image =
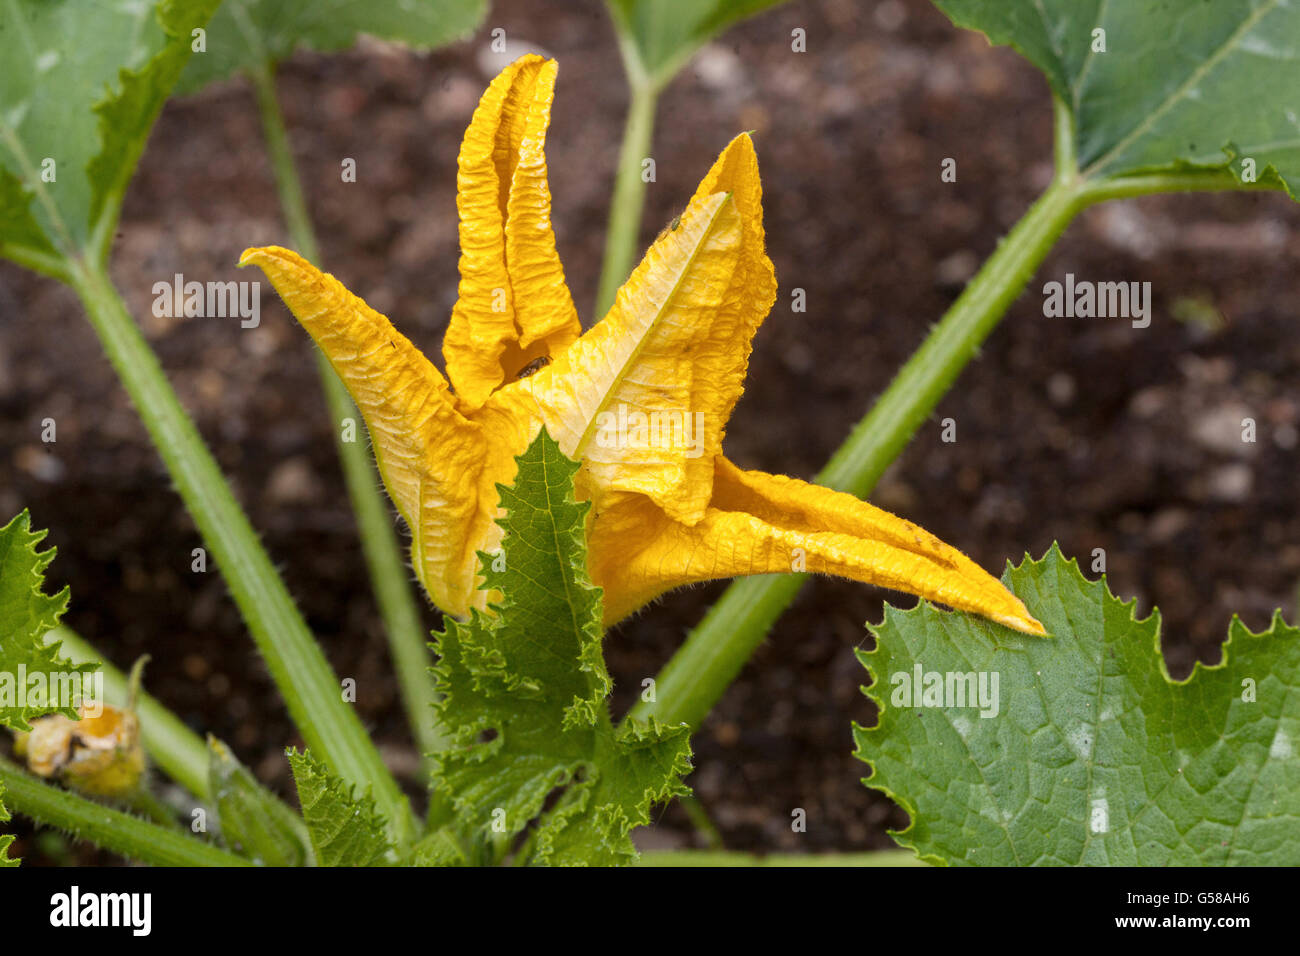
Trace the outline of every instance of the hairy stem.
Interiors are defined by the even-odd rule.
[[[105,806],[44,782],[0,758],[0,782],[3,786],[6,801],[17,811],[45,825],[58,828],[101,847],[131,859],[160,866],[204,866],[227,867],[252,865],[250,861],[187,834]]]
[[[77,262],[72,282],[112,365],[123,382],[188,509],[222,573],[298,729],[311,750],[338,775],[364,792],[369,786],[400,842],[407,842],[415,829],[410,807],[354,711],[342,698],[338,681],[194,425],[167,380],[158,360],[128,313],[115,287],[101,267]]]

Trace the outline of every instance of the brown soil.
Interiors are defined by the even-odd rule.
[[[873,494],[873,501],[917,521],[993,569],[1058,540],[1070,556],[1105,548],[1112,589],[1163,611],[1169,669],[1182,676],[1196,659],[1214,663],[1231,614],[1262,628],[1276,606],[1291,613],[1300,564],[1300,512],[1295,499],[1300,353],[1292,306],[1300,292],[1300,210],[1279,194],[1158,198],[1092,209],[1073,225],[985,348]],[[747,391],[729,427],[727,453],[744,466],[811,477],[1050,177],[1050,106],[1045,81],[1014,55],[954,28],[926,2],[804,1],[775,10],[728,33],[674,81],[661,104],[643,238],[649,240],[683,205],[718,151],[737,130],[754,129],[763,168],[767,235],[782,290],[756,342]],[[228,279],[244,246],[285,240],[251,93],[235,82],[167,107],[128,196],[113,274],[340,674],[359,680],[359,711],[415,793],[415,762],[343,490],[307,338],[270,294],[259,330],[241,331],[235,320],[158,320],[150,315],[153,282],[172,278]],[[218,574],[189,573],[196,533],[70,291],[6,264],[0,271],[0,514],[28,507],[60,551],[51,578],[73,589],[68,622],[120,664],[150,652],[149,688],[196,729],[223,737],[274,788],[291,791],[283,747],[299,741]],[[559,57],[561,75],[548,146],[559,250],[588,325],[626,96],[610,28],[596,0],[543,5],[505,0],[473,42],[424,58],[367,45],[339,57],[301,56],[284,68],[280,89],[328,268],[435,355],[456,290],[455,161],[460,136],[486,79],[475,58],[494,25]],[[850,720],[872,721],[852,651],[881,612],[882,591],[856,584],[818,579],[782,621],[698,734],[693,785],[732,849],[822,851],[886,847],[905,814],[859,782],[865,768],[851,757]],[[619,709],[655,673],[724,585],[674,593],[606,639]],[[1143,331],[1116,320],[1043,318],[1038,288],[1068,272],[1097,280],[1151,281],[1155,321]],[[670,807],[643,842],[655,846],[694,845],[684,812]],[[62,851],[21,824],[18,851],[32,862],[58,860]],[[42,418],[58,420],[58,444],[47,452],[38,435]],[[1217,329],[1174,318],[1194,310],[1223,318]],[[1257,418],[1258,443],[1240,443],[1239,420]],[[340,184],[341,158],[357,159],[358,183]],[[942,158],[958,159],[958,183],[939,182]],[[790,52],[792,28],[806,28],[809,53]],[[808,313],[790,312],[792,288],[807,290]],[[790,832],[792,808],[807,810],[807,834]],[[940,441],[942,418],[957,420],[957,442]],[[79,849],[84,862],[113,858]]]

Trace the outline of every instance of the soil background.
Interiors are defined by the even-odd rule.
[[[871,500],[918,522],[993,570],[1058,541],[1087,567],[1094,548],[1105,548],[1111,589],[1163,614],[1165,655],[1175,677],[1216,660],[1232,613],[1259,630],[1279,606],[1291,617],[1300,569],[1300,506],[1295,495],[1300,359],[1294,304],[1300,300],[1300,208],[1280,194],[1160,197],[1093,208],[1075,222],[952,392],[879,485]],[[722,146],[739,130],[754,130],[762,168],[767,239],[781,287],[777,304],[756,339],[746,392],[729,426],[726,450],[740,465],[811,478],[1052,175],[1050,104],[1045,80],[1014,54],[958,29],[922,0],[803,0],[776,9],[729,31],[694,59],[661,98],[643,236],[646,243],[680,210]],[[112,264],[116,280],[340,675],[358,679],[360,713],[413,794],[422,789],[317,386],[310,342],[265,283],[261,327],[243,331],[235,319],[157,319],[150,314],[155,281],[248,279],[233,268],[243,247],[286,240],[251,91],[234,81],[166,107],[129,193]],[[67,622],[122,667],[149,652],[148,687],[197,730],[221,736],[274,789],[293,793],[283,747],[300,743],[218,573],[190,573],[191,550],[201,542],[72,294],[56,284],[0,263],[0,515],[28,508],[59,551],[50,582],[73,591]],[[425,57],[369,42],[338,56],[300,55],[283,67],[279,89],[328,268],[435,357],[457,288],[455,169],[460,136],[494,68],[483,57],[492,27],[559,58],[561,71],[547,147],[559,251],[585,324],[589,324],[627,95],[612,33],[600,2],[497,0],[474,40]],[[853,648],[871,642],[863,623],[880,620],[884,591],[821,578],[811,583],[709,718],[695,742],[694,789],[732,849],[806,852],[884,848],[907,815],[859,782],[866,768],[851,756],[850,721],[874,722]],[[620,714],[726,586],[719,583],[674,593],[606,637]],[[1099,281],[1150,281],[1154,321],[1144,330],[1117,319],[1044,318],[1041,284],[1069,273]],[[117,861],[18,822],[16,853],[31,863]],[[640,838],[645,847],[701,845],[683,811],[671,806]],[[356,158],[357,183],[339,182],[342,158]],[[40,421],[57,420],[57,444],[41,444]],[[943,158],[957,159],[957,183],[939,181]],[[807,833],[790,832],[793,808],[807,810]],[[806,29],[808,53],[790,51],[793,28]],[[1256,418],[1258,441],[1242,443],[1240,421]],[[791,289],[806,289],[807,313],[791,312]],[[957,442],[941,441],[942,418],[956,420]]]

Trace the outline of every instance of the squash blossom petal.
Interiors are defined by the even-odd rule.
[[[381,314],[292,251],[276,247],[248,249],[239,263],[259,266],[347,384],[367,423],[383,481],[412,533],[413,569],[435,604],[456,616],[487,607],[488,594],[479,588],[477,551],[494,552],[500,544],[497,483],[510,484],[519,455],[544,425],[568,456],[581,462],[575,493],[591,503],[588,532],[590,576],[604,589],[606,624],[616,622],[672,587],[717,578],[797,570],[837,575],[912,593],[1035,635],[1045,631],[1015,596],[967,557],[917,526],[853,497],[790,478],[739,469],[722,455],[725,426],[743,389],[752,338],[776,298],[775,271],[765,252],[758,165],[750,137],[739,135],[724,150],[681,215],[654,242],[603,319],[583,334],[555,247],[544,145],[557,69],[555,62],[527,55],[506,68],[486,90],[473,116],[459,155],[460,285],[442,349],[449,380]]]

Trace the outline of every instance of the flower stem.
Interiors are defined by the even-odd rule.
[[[629,70],[628,77],[631,88],[631,97],[618,162],[597,296],[595,320],[604,315],[613,304],[617,291],[631,272],[638,243],[646,188],[641,165],[649,155],[660,85]]]
[[[72,282],[108,357],[120,377],[227,584],[305,742],[331,770],[363,792],[369,786],[400,842],[407,842],[415,830],[409,805],[353,709],[343,700],[338,679],[321,651],[188,414],[182,407],[157,360],[101,266],[74,261]]]
[[[385,629],[410,727],[422,756],[443,748],[445,741],[437,729],[433,709],[437,696],[430,665],[427,634],[411,586],[412,576],[402,556],[391,513],[382,494],[368,450],[363,443],[342,441],[342,421],[361,418],[343,383],[320,351],[314,350],[348,492],[356,519],[371,584]],[[275,86],[273,66],[269,61],[263,69],[250,72],[285,220],[292,242],[306,259],[320,264],[319,248],[292,153]]]
[[[204,866],[227,867],[252,865],[250,861],[184,833],[105,806],[43,782],[0,758],[0,779],[7,801],[19,812],[45,825],[65,830],[74,836],[131,859],[161,866]]]

